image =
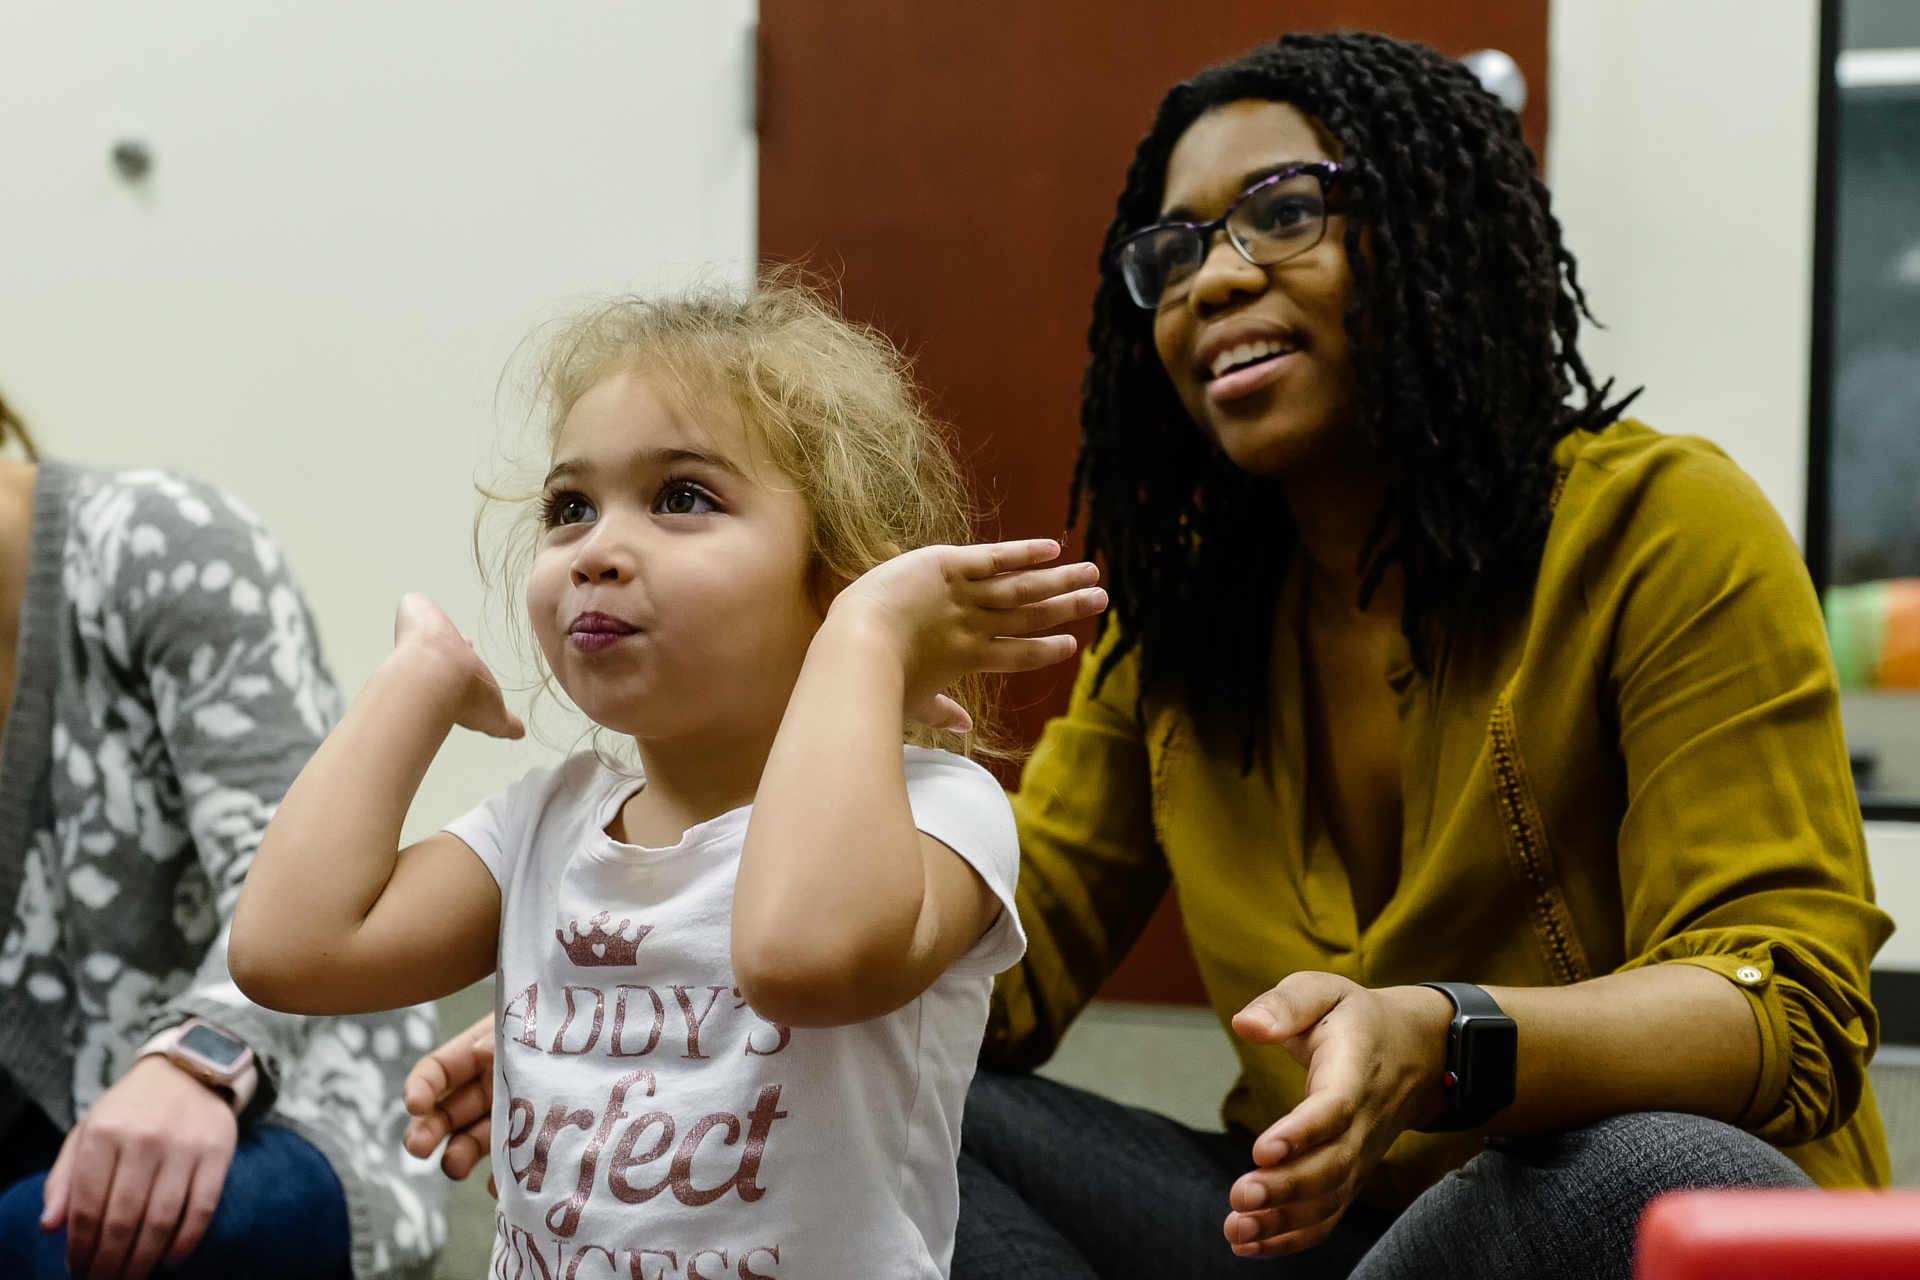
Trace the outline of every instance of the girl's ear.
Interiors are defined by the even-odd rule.
[[[819,616],[823,619],[835,599],[852,582],[836,572],[824,561],[817,560],[809,567],[807,586],[808,594]]]
[[[823,618],[834,599],[852,583],[853,579],[843,576],[823,560],[815,560],[809,570],[808,590],[815,607]],[[905,553],[898,545],[889,541],[879,544],[880,556],[877,565]]]

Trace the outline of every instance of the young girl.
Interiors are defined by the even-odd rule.
[[[248,877],[232,930],[232,974],[261,1004],[318,1015],[383,1009],[448,993],[494,972],[499,1019],[493,1153],[500,1194],[494,1275],[680,1277],[944,1276],[952,1247],[960,1118],[995,974],[1024,951],[1013,899],[1018,853],[1007,799],[986,771],[944,745],[971,727],[966,690],[980,672],[1027,670],[1069,657],[1071,637],[1031,635],[1104,608],[1092,565],[1060,565],[1048,540],[964,546],[956,467],[914,402],[895,351],[777,281],[746,297],[612,303],[560,331],[544,369],[552,451],[525,597],[531,629],[553,678],[585,714],[637,747],[637,775],[584,753],[532,774],[432,837],[395,852],[403,819],[423,772],[452,725],[515,738],[523,729],[469,643],[425,597],[401,601],[394,648],[281,803]]]

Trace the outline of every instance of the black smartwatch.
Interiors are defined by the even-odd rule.
[[[1517,1025],[1480,987],[1466,983],[1430,982],[1419,984],[1440,991],[1452,1002],[1455,1012],[1448,1030],[1445,1073],[1442,1079],[1446,1102],[1445,1110],[1420,1132],[1449,1132],[1478,1128],[1514,1101],[1517,1054]]]

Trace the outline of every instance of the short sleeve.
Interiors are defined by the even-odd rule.
[[[905,760],[908,797],[916,828],[949,847],[978,873],[1002,905],[999,917],[947,973],[960,976],[993,976],[1017,963],[1027,948],[1015,898],[1020,859],[1017,833],[1010,804],[1004,790],[989,772],[975,762],[944,750],[907,746]]]
[[[558,768],[537,768],[471,810],[445,825],[443,830],[464,842],[486,866],[503,894],[507,893],[514,875],[529,850],[537,823],[555,792],[565,785],[568,768],[564,765]]]

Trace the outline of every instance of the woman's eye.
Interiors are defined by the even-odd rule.
[[[547,505],[546,522],[550,527],[555,527],[591,521],[597,517],[597,512],[588,500],[578,494],[561,494],[550,498]]]
[[[698,515],[710,513],[718,509],[710,496],[696,486],[683,483],[670,486],[663,491],[655,508],[663,514],[682,515]]]
[[[1322,209],[1320,200],[1297,196],[1282,196],[1257,211],[1255,220],[1258,231],[1269,233],[1284,233],[1298,229],[1320,217]]]

